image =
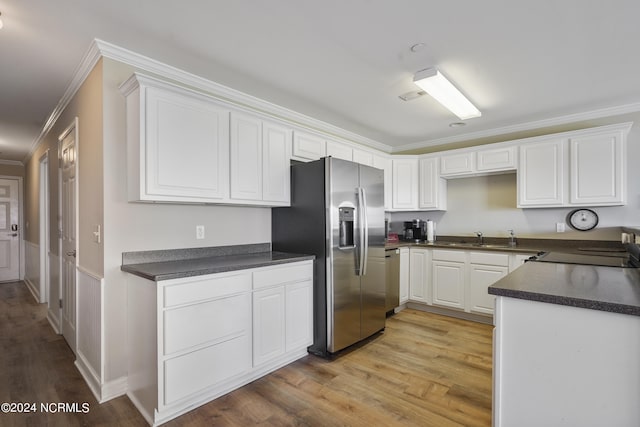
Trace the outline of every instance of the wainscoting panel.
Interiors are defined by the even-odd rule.
[[[41,295],[40,270],[40,250],[39,245],[25,240],[25,273],[24,280],[28,288],[38,303],[42,303],[46,301],[46,295]]]
[[[103,350],[104,336],[102,327],[104,310],[103,305],[104,298],[103,287],[104,279],[80,267],[77,267],[77,356],[76,365],[92,390],[98,401],[102,401],[102,387],[104,378],[103,365]]]
[[[52,253],[49,253],[49,280],[50,286],[49,286],[48,309],[47,318],[52,327],[57,334],[60,334],[61,329],[60,326],[60,307],[59,303],[60,297],[60,257]]]

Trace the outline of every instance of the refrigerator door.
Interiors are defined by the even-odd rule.
[[[358,185],[358,165],[351,162],[331,158],[327,160],[327,183],[329,199],[328,228],[329,233],[330,259],[327,265],[327,350],[333,353],[361,340],[360,297],[360,277],[356,273],[361,248],[359,244],[362,236],[359,231],[361,214],[358,209],[357,189]]]
[[[386,310],[385,312],[386,280],[385,249],[384,245],[385,229],[383,171],[362,164],[359,168],[359,186],[362,190],[363,196],[362,201],[367,203],[363,206],[367,227],[365,240],[368,245],[364,248],[365,264],[365,273],[360,277],[361,281],[361,339],[368,337],[385,328]]]

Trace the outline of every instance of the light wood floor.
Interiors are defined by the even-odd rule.
[[[377,426],[491,426],[491,410],[492,326],[405,309],[388,320],[386,331],[366,344],[329,362],[311,355],[170,422],[167,426]],[[74,356],[62,338],[54,333],[46,319],[46,307],[35,302],[23,283],[0,284],[0,402],[33,402],[37,404],[54,402],[89,403],[89,413],[85,414],[0,414],[0,426],[143,426],[148,425],[127,398],[122,396],[99,406],[73,364]]]

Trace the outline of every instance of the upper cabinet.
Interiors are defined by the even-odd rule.
[[[135,74],[121,87],[126,97],[127,117],[127,158],[129,201],[220,202],[226,199],[229,193],[229,109],[210,98],[155,79]]]
[[[569,138],[570,172],[569,180],[570,184],[569,196],[571,205],[622,205],[626,203],[626,176],[624,162],[626,155],[626,145],[624,141],[628,130],[612,129],[581,136]]]
[[[517,161],[516,157],[517,147],[512,145],[502,146],[499,144],[493,144],[488,146],[477,148],[455,150],[442,153],[440,159],[440,176],[448,178],[464,177],[508,172],[517,170]]]
[[[518,207],[531,208],[585,206],[607,206],[624,205],[626,201],[626,170],[625,166],[626,144],[626,136],[631,126],[628,122],[626,124],[606,126],[561,134],[551,138],[537,140],[533,142],[525,143],[520,146],[520,164],[518,172]]]
[[[417,157],[409,158],[394,158],[392,161],[392,179],[393,183],[392,196],[392,210],[406,210],[413,211],[418,210],[419,188],[419,165]]]
[[[440,177],[439,168],[439,157],[420,158],[419,165],[419,208],[423,210],[446,210],[447,192],[446,180]]]
[[[308,161],[317,160],[326,156],[326,142],[324,138],[317,135],[295,130],[293,137],[293,157],[295,160]]]
[[[380,155],[374,154],[372,161],[372,166],[376,168],[384,170],[384,206],[386,212],[392,210],[392,188],[393,184],[392,175],[392,160],[388,157]]]
[[[330,140],[326,142],[326,155],[329,156],[349,161],[353,161],[353,149],[346,145],[339,142]]]
[[[230,162],[231,190],[230,199],[241,201],[250,201],[254,204],[266,204],[271,206],[284,205],[290,205],[290,180],[289,167],[292,130],[270,122],[262,120],[251,115],[232,112],[231,117]]]

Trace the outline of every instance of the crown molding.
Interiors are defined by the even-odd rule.
[[[89,47],[75,71],[72,79],[64,94],[52,112],[47,119],[40,133],[32,143],[28,153],[22,162],[25,163],[30,159],[36,149],[45,136],[50,132],[62,113],[95,66],[101,57],[101,53],[95,39]]]
[[[560,116],[552,118],[506,126],[487,130],[469,133],[427,141],[422,141],[395,147],[391,151],[392,153],[413,150],[452,143],[501,135],[537,129],[546,127],[563,125],[582,121],[598,119],[626,114],[640,112],[640,102],[619,106]]]
[[[274,117],[308,129],[321,132],[389,153],[392,147],[341,128],[250,95],[204,78],[178,68],[96,38],[94,43],[104,57],[132,66],[142,71],[155,74],[172,80],[178,83],[206,92],[214,97],[260,113],[267,114]]]
[[[0,159],[0,165],[19,166],[24,167],[24,163],[20,161],[14,160],[4,160]]]

